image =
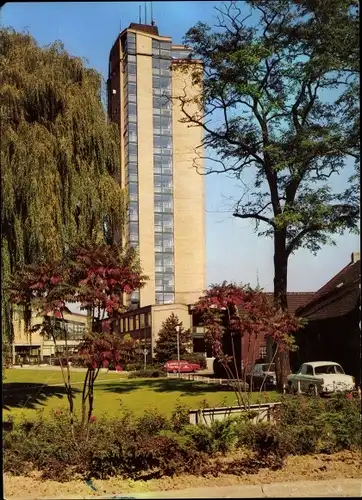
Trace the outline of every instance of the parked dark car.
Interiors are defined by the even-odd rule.
[[[199,364],[190,362],[186,360],[180,360],[180,363],[176,360],[169,360],[163,365],[163,369],[167,372],[172,373],[189,373],[196,372],[200,370],[200,366]]]
[[[265,390],[270,389],[275,389],[276,383],[275,364],[265,363],[258,363],[253,366],[247,371],[246,378],[251,390],[258,390],[261,388]]]

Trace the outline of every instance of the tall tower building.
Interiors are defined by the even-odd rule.
[[[159,36],[157,26],[131,23],[118,37],[110,52],[108,88],[108,114],[110,119],[118,124],[121,138],[121,185],[128,189],[129,205],[125,239],[138,248],[144,273],[150,277],[148,283],[141,291],[134,294],[132,301],[139,307],[157,304],[191,304],[197,300],[205,288],[205,232],[204,209],[204,178],[196,172],[194,161],[199,157],[202,138],[202,127],[189,127],[181,121],[183,116],[179,101],[171,98],[185,94],[191,96],[201,89],[192,86],[191,71],[202,62],[189,60],[186,71],[173,71],[174,66],[188,58],[189,52],[184,46],[173,45],[171,37]],[[198,164],[202,169],[202,162],[198,159]]]

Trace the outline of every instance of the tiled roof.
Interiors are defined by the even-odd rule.
[[[360,299],[360,279],[361,263],[360,260],[346,266],[336,275],[315,293],[311,300],[306,304],[298,309],[297,314],[311,320],[318,320],[342,316],[346,315],[356,307]]]
[[[297,309],[303,306],[314,296],[315,292],[288,292],[287,295],[288,309],[289,313],[294,314]],[[272,292],[264,292],[267,297],[272,304],[274,295]]]
[[[287,295],[288,309],[289,313],[294,314],[297,309],[305,305],[314,296],[315,292],[288,292]],[[271,292],[264,292],[272,302],[273,300],[274,294]]]

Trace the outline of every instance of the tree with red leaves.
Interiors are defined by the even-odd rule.
[[[70,354],[65,333],[65,367],[60,356],[59,360],[69,405],[71,427],[74,434],[74,421],[73,414],[74,408],[69,361],[80,360],[86,365],[87,369],[82,392],[82,428],[86,427],[88,434],[93,408],[93,388],[100,369],[111,364],[118,365],[121,358],[122,342],[119,336],[114,334],[116,325],[121,315],[127,308],[126,296],[145,285],[147,277],[142,274],[137,255],[131,246],[123,250],[110,245],[94,243],[70,249],[61,260],[23,267],[13,276],[10,292],[12,302],[24,308],[25,327],[29,334],[36,329],[40,329],[42,334],[48,334],[56,345],[56,336],[52,323],[46,320],[50,316],[64,320],[64,312],[70,313],[66,303],[79,303],[82,309],[87,311],[90,320],[87,333],[76,354]],[[45,319],[41,325],[31,326],[31,312],[35,312]]]
[[[220,285],[212,285],[205,296],[201,297],[195,306],[196,311],[200,313],[205,327],[205,341],[212,346],[213,355],[224,368],[230,379],[236,377],[238,397],[239,404],[242,403],[241,393],[243,388],[240,382],[242,367],[237,365],[235,350],[235,338],[247,335],[251,341],[262,338],[271,338],[277,346],[274,357],[276,366],[280,363],[280,353],[290,352],[294,347],[292,334],[302,326],[302,320],[277,307],[269,302],[266,295],[259,289],[254,290],[249,286],[238,286],[231,283],[224,282]],[[223,347],[224,335],[230,336],[231,352],[225,353]],[[278,381],[278,389],[282,389],[280,377]]]

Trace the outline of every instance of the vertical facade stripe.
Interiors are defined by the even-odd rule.
[[[161,304],[173,303],[175,299],[174,248],[174,215],[172,141],[172,114],[171,91],[171,42],[152,40],[152,83],[153,105],[153,153],[154,175],[154,214],[155,272],[155,304]]]

